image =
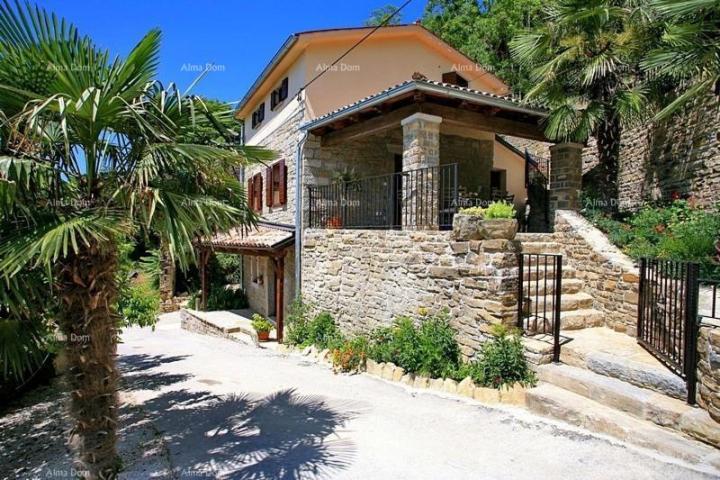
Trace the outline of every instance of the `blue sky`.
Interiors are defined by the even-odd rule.
[[[38,4],[75,23],[82,33],[90,35],[99,46],[110,49],[114,54],[125,55],[147,31],[155,27],[160,28],[163,34],[159,77],[164,83],[174,81],[183,87],[188,86],[198,74],[188,70],[190,66],[203,65],[209,62],[219,65],[223,70],[212,73],[201,82],[193,92],[227,101],[238,101],[289,34],[304,30],[362,25],[373,9],[393,2],[389,0],[209,0],[203,1],[173,0],[37,0]],[[409,23],[421,18],[425,0],[415,0],[403,10],[403,20]],[[399,6],[404,2],[398,0],[394,3]]]

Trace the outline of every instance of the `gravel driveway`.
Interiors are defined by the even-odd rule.
[[[166,315],[155,331],[132,329],[124,333],[119,356],[131,400],[139,403],[165,443],[172,472],[126,472],[126,478],[226,478],[261,479],[327,478],[338,479],[610,479],[676,479],[713,478],[648,452],[532,415],[520,409],[487,408],[469,401],[413,390],[364,375],[336,375],[324,367],[295,355],[286,355],[180,330],[177,315]]]

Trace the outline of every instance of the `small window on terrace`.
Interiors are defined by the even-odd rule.
[[[265,105],[263,101],[252,115],[252,128],[254,129],[258,126],[264,121],[265,111]]]
[[[289,83],[287,76],[276,89],[272,91],[271,96],[271,110],[273,110],[284,101],[288,97],[288,93]]]
[[[442,82],[445,83],[455,85],[462,87],[468,87],[469,85],[468,81],[456,72],[446,72],[448,73],[443,73],[442,78]]]

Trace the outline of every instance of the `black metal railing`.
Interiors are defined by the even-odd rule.
[[[562,255],[548,254],[534,254],[522,253],[519,258],[518,309],[518,327],[522,329],[525,334],[532,336],[545,336],[551,338],[553,347],[553,362],[560,362],[560,337],[562,290]]]
[[[308,187],[309,208],[308,219],[310,228],[398,229],[405,228],[431,228],[448,229],[452,227],[452,221],[457,209],[458,199],[458,176],[457,163],[403,172],[366,178],[355,181],[313,186]]]
[[[720,280],[702,279],[699,281],[700,285],[699,308],[699,315],[701,319],[705,318],[717,320],[720,320]]]
[[[671,370],[687,382],[687,401],[691,404],[695,404],[697,358],[699,270],[697,263],[643,258],[640,262],[640,275],[637,335],[638,343]]]

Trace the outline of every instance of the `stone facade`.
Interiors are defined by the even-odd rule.
[[[646,201],[672,198],[673,194],[693,197],[700,205],[711,206],[720,201],[720,127],[720,107],[716,96],[700,101],[696,106],[660,125],[643,126],[627,131],[622,135],[619,168],[619,209],[624,210],[635,210]],[[595,143],[592,139],[583,153],[583,171],[587,172],[597,165],[597,151]]]
[[[303,257],[303,297],[318,309],[332,313],[345,333],[365,332],[382,325],[390,325],[398,315],[416,316],[420,307],[436,312],[448,308],[464,355],[471,356],[480,347],[492,323],[515,324],[519,244],[510,240],[452,241],[451,232],[426,230],[420,231],[322,230],[309,229],[305,233]]]
[[[711,417],[720,423],[720,320],[707,318],[701,324],[698,343],[698,402],[703,408],[707,410]]]
[[[605,326],[632,336],[636,336],[638,293],[639,295],[639,272],[631,259],[610,243],[606,236],[577,213],[570,211],[558,211],[555,220],[555,230],[554,239],[562,246],[562,250],[570,265],[577,270],[577,276],[585,282],[584,291],[594,297],[594,307],[605,314]]]
[[[550,206],[551,218],[553,218],[554,213],[559,210],[579,210],[579,197],[582,186],[582,170],[581,165],[582,145],[571,143],[564,143],[550,147],[551,157],[550,186]]]

